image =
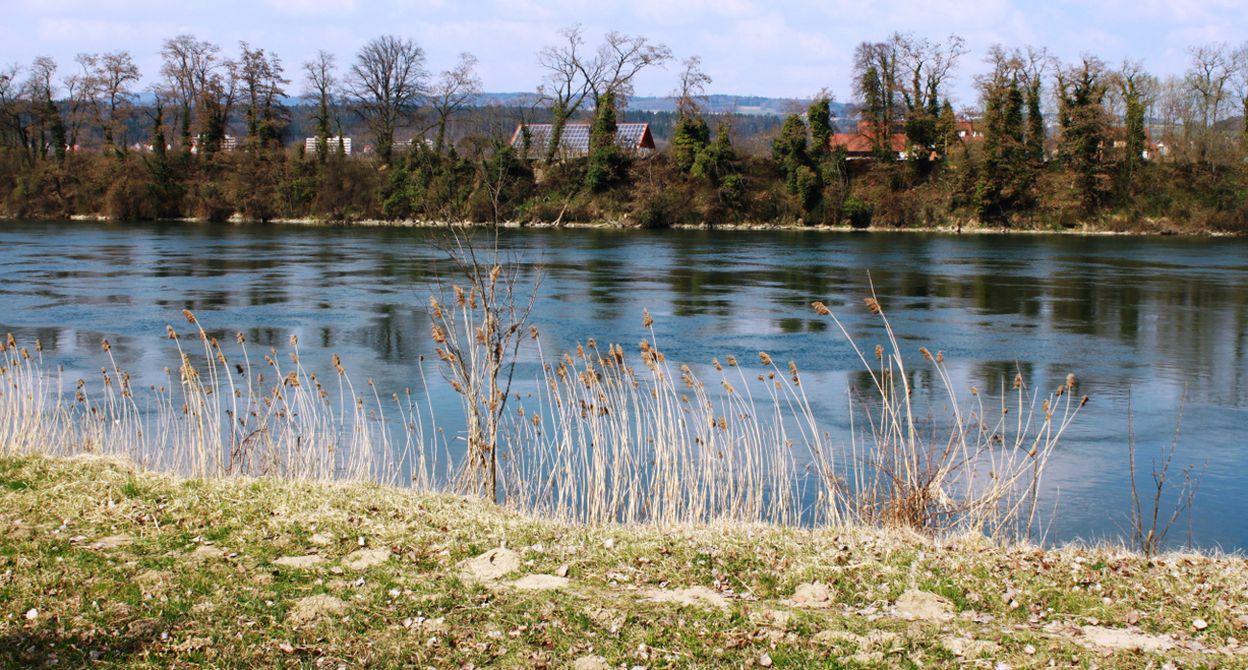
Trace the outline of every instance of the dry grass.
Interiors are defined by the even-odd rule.
[[[1169,554],[1150,559],[1114,548],[999,546],[971,534],[939,541],[910,531],[863,528],[808,530],[744,524],[660,528],[570,525],[509,512],[480,500],[368,485],[244,478],[186,479],[150,473],[118,459],[0,456],[0,667],[302,667],[567,668],[580,656],[601,656],[613,667],[685,668],[758,667],[765,655],[776,668],[981,667],[1070,667],[1157,668],[1167,661],[1183,668],[1242,667],[1248,658],[1237,639],[1248,635],[1248,565],[1240,558]],[[515,553],[514,567],[496,579],[468,580],[461,570],[465,560],[502,546]],[[919,593],[941,605],[935,618],[908,620],[901,606]],[[512,584],[525,576],[560,574],[569,581],[556,591],[531,591]],[[824,585],[826,597],[811,609],[791,600],[808,584]],[[1122,648],[1140,642],[1160,646],[1151,652]],[[681,604],[682,595],[697,593],[697,604]]]
[[[749,367],[732,356],[711,362],[713,381],[705,382],[691,367],[668,362],[645,314],[650,335],[631,356],[617,343],[602,349],[592,340],[556,358],[546,358],[535,327],[530,333],[542,359],[541,390],[520,405],[506,403],[524,316],[487,309],[499,294],[499,265],[486,265],[476,285],[449,302],[435,302],[435,337],[449,384],[464,397],[469,417],[466,453],[452,452],[436,427],[437,417],[409,393],[384,400],[371,381],[359,393],[336,355],[329,382],[303,366],[294,337],[285,355],[271,350],[254,366],[241,333],[229,348],[209,335],[191,312],[184,312],[190,334],[167,330],[182,364],[159,385],[138,393],[103,342],[108,365],[98,386],[79,381],[70,395],[44,366],[38,344],[33,355],[13,341],[6,344],[0,380],[0,454],[118,454],[150,468],[200,477],[258,475],[317,480],[342,479],[399,483],[432,492],[471,480],[471,489],[524,511],[577,522],[671,525],[716,522],[843,526],[857,524],[901,526],[938,534],[976,532],[1006,540],[1032,536],[1036,520],[1036,495],[1049,456],[1078,411],[1073,379],[1040,403],[1018,378],[1013,398],[987,399],[973,389],[969,404],[961,401],[940,354],[917,350],[940,383],[941,415],[921,421],[912,397],[908,363],[877,301],[866,301],[883,325],[888,344],[876,346],[874,363],[841,328],[871,378],[873,389],[850,402],[856,425],[846,445],[834,442],[815,415],[796,362],[780,363],[763,351]],[[822,303],[814,304],[819,314],[836,319]]]
[[[447,463],[426,435],[426,424],[434,420],[407,392],[384,401],[370,379],[364,393],[358,392],[335,354],[335,374],[327,383],[302,365],[296,337],[284,355],[269,349],[261,364],[254,363],[243,334],[237,334],[232,351],[206,332],[192,313],[183,311],[192,332],[182,336],[170,325],[167,331],[181,362],[177,370],[165,369],[163,383],[135,390],[129,373],[118,367],[107,339],[100,344],[109,366],[102,368],[98,385],[80,379],[66,392],[63,378],[44,364],[41,344],[33,343],[34,352],[9,337],[0,355],[0,455],[29,454],[65,455],[86,454],[122,456],[145,467],[200,477],[255,475],[317,480],[348,479],[398,483],[400,478],[424,489],[435,485]]]

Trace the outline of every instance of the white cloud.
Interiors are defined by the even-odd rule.
[[[282,14],[305,17],[345,18],[355,13],[357,5],[357,0],[264,0],[265,5]]]
[[[697,54],[714,80],[713,93],[805,96],[826,85],[843,101],[850,97],[850,64],[855,46],[861,41],[883,39],[896,30],[940,40],[952,32],[965,37],[971,52],[963,58],[954,91],[962,104],[974,104],[973,76],[984,69],[983,56],[990,44],[1045,46],[1067,60],[1089,51],[1111,64],[1133,57],[1160,75],[1183,72],[1186,46],[1220,40],[1236,45],[1248,39],[1248,0],[978,0],[893,0],[887,4],[848,0],[653,0],[611,3],[570,0],[223,0],[170,3],[165,0],[6,0],[6,20],[0,27],[0,63],[27,62],[36,54],[50,54],[66,68],[78,51],[130,50],[149,75],[156,74],[161,40],[184,31],[222,45],[229,53],[240,38],[282,56],[291,71],[321,48],[335,53],[344,67],[364,41],[384,32],[413,37],[427,50],[431,71],[445,69],[462,50],[477,54],[487,90],[531,90],[542,77],[534,55],[542,46],[556,42],[559,28],[581,22],[591,49],[607,29],[642,35],[671,46],[678,60]],[[646,74],[637,81],[640,94],[663,94],[673,89],[678,62]]]

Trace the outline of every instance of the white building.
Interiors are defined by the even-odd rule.
[[[343,137],[333,136],[327,138],[327,152],[332,153],[340,150],[346,155],[352,155],[352,139],[349,137]],[[318,137],[307,137],[305,140],[305,153],[314,154],[317,150]]]

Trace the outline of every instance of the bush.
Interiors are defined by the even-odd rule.
[[[849,196],[844,202],[842,206],[842,216],[847,219],[852,227],[856,229],[867,229],[871,224],[873,213],[872,207],[855,196]]]

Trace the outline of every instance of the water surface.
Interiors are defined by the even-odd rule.
[[[904,348],[942,350],[958,387],[1001,391],[1021,372],[1032,389],[1053,389],[1072,372],[1091,399],[1050,464],[1046,502],[1057,507],[1048,540],[1115,538],[1126,528],[1129,498],[1126,466],[1128,406],[1133,412],[1142,469],[1173,439],[1182,416],[1176,467],[1193,463],[1202,474],[1194,515],[1170,539],[1232,549],[1248,547],[1248,250],[1248,241],[1232,239],[896,234],[577,230],[510,230],[500,237],[503,249],[529,268],[541,267],[540,297],[533,315],[548,350],[566,350],[591,337],[634,347],[645,335],[640,314],[648,308],[669,361],[702,365],[731,353],[750,361],[760,349],[803,368],[805,387],[827,429],[843,437],[848,428],[847,389],[865,384],[859,361],[835,327],[808,307],[812,299],[827,302],[867,350],[884,336],[861,302],[874,288]],[[328,372],[330,352],[340,353],[356,378],[372,377],[384,393],[418,385],[417,362],[433,352],[425,306],[433,284],[448,275],[442,234],[428,229],[41,222],[0,222],[4,262],[0,266],[0,330],[43,341],[46,356],[72,374],[99,371],[101,337],[110,339],[122,365],[154,380],[176,360],[164,336],[166,323],[180,326],[180,310],[190,308],[214,334],[246,333],[250,342],[279,347],[298,334],[305,364]],[[435,392],[434,404],[451,412],[453,398]],[[532,378],[536,372],[531,354],[519,374]]]

